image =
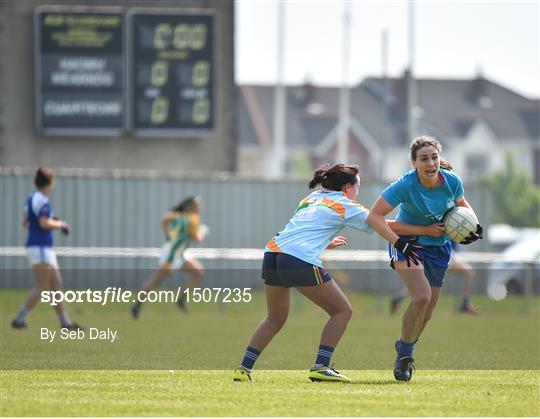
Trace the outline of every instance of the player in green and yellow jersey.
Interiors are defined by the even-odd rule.
[[[187,249],[191,243],[203,241],[209,229],[204,225],[200,224],[200,214],[202,206],[202,199],[195,195],[184,200],[178,205],[167,212],[162,219],[162,226],[167,240],[162,247],[157,270],[146,282],[140,290],[146,293],[155,288],[170,275],[171,271],[178,269],[184,271],[190,276],[185,288],[191,288],[197,285],[202,279],[204,275],[204,267],[197,259],[190,255]],[[138,319],[142,303],[139,299],[131,309],[133,317]],[[185,312],[184,292],[176,303]]]

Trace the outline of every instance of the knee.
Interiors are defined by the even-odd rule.
[[[430,289],[420,293],[412,297],[412,304],[420,308],[424,308],[428,306],[431,298],[431,293]]]
[[[348,322],[352,316],[353,314],[353,309],[351,305],[347,304],[340,307],[332,313],[328,313],[332,316],[338,316],[347,321]]]
[[[351,305],[349,304],[342,310],[342,314],[344,318],[348,321],[350,320],[353,314],[353,309]]]
[[[199,281],[202,280],[205,274],[205,272],[204,268],[200,268],[193,271],[193,277],[197,280]]]
[[[275,315],[269,315],[267,316],[267,320],[276,330],[280,330],[284,325],[286,322],[288,317],[288,313],[281,313],[283,314]]]

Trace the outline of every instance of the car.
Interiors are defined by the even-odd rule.
[[[492,264],[489,269],[487,287],[489,296],[497,300],[503,299],[509,294],[523,294],[526,289],[527,274],[531,280],[531,291],[534,293],[540,293],[540,235],[534,235],[529,235],[511,245],[502,252],[501,258]]]

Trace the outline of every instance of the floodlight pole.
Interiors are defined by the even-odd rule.
[[[348,133],[350,125],[350,90],[348,84],[348,77],[350,46],[351,12],[351,3],[345,0],[344,7],[342,41],[342,83],[340,91],[338,132],[339,137],[337,147],[337,163],[348,163]]]
[[[416,85],[414,72],[415,58],[415,1],[411,0],[408,4],[409,30],[409,76],[407,82],[407,95],[408,99],[407,103],[408,125],[408,131],[409,141],[411,141],[418,133],[416,114],[418,103]]]
[[[273,146],[270,171],[269,176],[275,178],[285,175],[286,141],[286,110],[287,106],[286,99],[286,89],[284,83],[284,49],[285,27],[285,1],[278,1],[278,8],[277,33],[278,36],[277,43],[277,79],[274,94],[274,108],[273,131]]]

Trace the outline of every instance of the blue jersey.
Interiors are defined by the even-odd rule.
[[[30,194],[27,198],[24,213],[25,216],[28,221],[28,238],[26,243],[26,247],[33,246],[41,246],[52,247],[53,243],[53,237],[52,230],[47,230],[42,228],[39,223],[39,218],[44,216],[48,218],[52,216],[52,211],[48,197],[38,190]]]
[[[435,188],[425,188],[420,182],[415,170],[408,171],[399,179],[387,187],[381,194],[386,201],[394,207],[401,205],[396,219],[408,224],[425,226],[441,221],[443,216],[447,211],[455,206],[455,201],[464,195],[462,179],[456,173],[441,168],[439,175],[442,184]],[[419,243],[423,245],[440,246],[445,245],[449,238],[445,234],[439,237],[419,236]]]
[[[322,267],[322,263],[319,257],[334,237],[346,226],[372,234],[373,230],[367,223],[368,210],[358,203],[349,199],[340,191],[316,190],[300,202],[295,214],[283,230],[267,243],[265,251],[281,253],[286,253],[313,265]]]

